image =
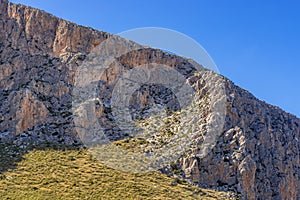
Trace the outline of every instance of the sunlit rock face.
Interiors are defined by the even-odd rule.
[[[96,93],[102,104],[96,104],[95,111],[99,123],[110,140],[121,140],[127,137],[117,125],[112,114],[110,99],[115,85],[120,74],[137,66],[149,63],[157,63],[168,66],[178,71],[186,78],[187,82],[195,92],[197,101],[202,108],[185,119],[198,119],[197,124],[199,131],[191,141],[191,145],[181,157],[173,162],[170,166],[166,166],[162,171],[174,176],[180,176],[202,187],[213,188],[223,190],[230,190],[240,193],[243,199],[300,199],[300,165],[299,152],[300,120],[276,107],[270,105],[257,99],[246,91],[236,86],[232,82],[221,76],[203,69],[200,74],[195,74],[196,70],[195,65],[187,59],[149,48],[143,48],[139,50],[128,52],[115,58],[116,62],[110,63],[109,70],[99,78]],[[75,127],[74,117],[72,111],[72,94],[75,83],[76,72],[95,47],[113,35],[77,25],[55,17],[37,9],[10,3],[5,0],[0,0],[0,141],[21,144],[52,142],[71,145],[80,145],[80,132]],[[180,111],[179,101],[168,88],[158,85],[145,85],[131,95],[130,104],[130,113],[133,120],[144,120],[148,118],[152,105],[159,104],[168,111],[166,117]],[[222,81],[225,89],[226,104],[225,122],[215,143],[205,156],[198,157],[209,124],[213,118],[211,107],[214,98],[217,103],[220,95],[209,90],[213,86],[218,87],[219,82],[215,80]],[[170,124],[168,138],[177,130],[175,125]],[[212,79],[203,79],[209,74]],[[148,151],[157,146],[148,146]],[[152,139],[154,145],[159,140]],[[161,138],[168,140],[167,136]],[[85,122],[81,122],[83,127]]]

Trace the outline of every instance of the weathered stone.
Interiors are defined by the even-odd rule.
[[[45,121],[48,114],[48,112],[44,105],[41,101],[36,100],[30,91],[26,90],[24,91],[20,91],[22,92],[15,97],[18,99],[12,102],[20,102],[20,105],[15,105],[20,108],[18,109],[16,115],[16,123],[17,121],[16,128],[16,134],[19,134],[25,131],[26,131],[34,126],[38,123]]]
[[[157,63],[169,66],[174,68],[186,77],[187,81],[197,92],[197,98],[204,105],[206,96],[212,95],[210,88],[220,80],[225,81],[226,97],[226,110],[225,123],[222,133],[217,139],[216,145],[203,157],[197,157],[198,152],[197,145],[202,143],[204,139],[202,135],[207,133],[207,124],[213,117],[209,106],[203,105],[203,113],[191,117],[198,118],[199,128],[202,132],[193,138],[196,148],[191,148],[178,162],[183,172],[183,177],[203,187],[215,188],[240,192],[243,199],[300,199],[300,161],[299,154],[300,120],[276,107],[270,105],[257,99],[248,92],[236,86],[230,81],[207,70],[203,75],[215,77],[217,81],[207,81],[201,76],[194,75],[195,63],[187,59],[165,53],[157,49],[143,48],[143,49],[129,52],[117,57],[103,77],[98,78],[106,84],[99,84],[97,94],[103,100],[103,104],[97,105],[95,111],[101,125],[110,139],[119,139],[123,137],[113,118],[110,102],[111,94],[119,74],[125,70],[148,63]],[[71,110],[72,104],[72,95],[76,71],[78,67],[92,50],[96,46],[113,35],[107,33],[80,26],[55,17],[42,11],[21,5],[16,5],[4,0],[0,0],[0,133],[0,142],[12,141],[21,145],[26,141],[32,141],[36,143],[48,141],[74,145],[79,143],[78,132],[74,127],[74,121]],[[136,110],[143,108],[157,100],[148,96],[152,91],[139,91],[131,102]],[[157,89],[153,91],[169,94],[167,90]],[[219,95],[217,90],[214,97],[218,99]],[[214,106],[218,106],[217,100]],[[138,44],[129,43],[133,46]]]
[[[256,163],[252,160],[250,155],[248,155],[241,163],[238,168],[238,183],[239,181],[238,190],[241,192],[243,192],[243,194],[247,199],[252,200],[256,199],[255,194],[255,184],[254,186],[255,179],[256,167]]]

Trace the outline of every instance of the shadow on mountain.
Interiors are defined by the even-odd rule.
[[[52,143],[46,143],[38,144],[37,146],[31,145],[30,145],[23,149],[23,145],[17,145],[10,143],[0,143],[0,180],[2,176],[1,174],[7,171],[13,170],[17,168],[18,168],[18,163],[25,159],[22,157],[29,152],[35,150],[50,150],[48,149],[64,151],[65,150],[76,150],[80,148],[79,146],[70,146],[60,144]]]

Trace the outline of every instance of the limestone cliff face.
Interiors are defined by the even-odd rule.
[[[113,35],[77,25],[55,17],[37,9],[10,3],[5,0],[0,0],[0,142],[13,142],[17,144],[32,143],[36,144],[46,141],[75,145],[80,144],[78,133],[74,128],[74,122],[71,110],[72,104],[72,94],[75,72],[93,48]],[[216,74],[224,81],[226,92],[226,118],[223,130],[214,148],[204,158],[199,158],[195,152],[188,152],[177,161],[178,169],[182,170],[182,176],[187,179],[202,187],[215,188],[223,190],[231,190],[241,193],[243,199],[300,199],[300,161],[299,154],[300,120],[278,108],[261,101],[223,77]],[[200,85],[204,89],[206,83],[198,76],[194,76],[195,64],[184,58],[168,54],[156,49],[145,48],[141,50],[130,52],[116,58],[119,64],[112,64],[110,69],[102,80],[108,86],[114,85],[118,75],[122,70],[146,63],[160,63],[174,68],[184,75],[192,85]],[[115,139],[121,138],[122,133],[116,128],[114,123],[111,119],[110,104],[98,107],[97,114],[108,135]],[[106,99],[110,98],[111,87],[101,90],[98,95]],[[207,90],[199,88],[199,99],[206,97]],[[138,98],[145,99],[145,92]],[[171,170],[167,173],[173,174]]]
[[[110,35],[110,34],[94,30],[90,28],[83,27],[55,17],[43,11],[21,5],[12,4],[4,0],[2,0],[0,9],[1,15],[1,36],[2,46],[18,49],[31,55],[45,55],[58,56],[62,53],[69,52],[89,52],[94,47],[99,44]]]
[[[200,180],[200,185],[218,185],[224,188],[236,187],[237,190],[242,192],[248,199],[255,199],[259,198],[268,199],[299,199],[299,188],[300,184],[299,179],[299,136],[300,128],[299,119],[291,115],[284,112],[278,108],[267,104],[254,98],[251,94],[230,83],[227,86],[227,116],[224,134],[218,139],[218,144],[214,149],[209,156],[199,161],[199,173],[203,176]],[[284,196],[288,193],[288,197]],[[286,182],[290,180],[289,184]]]

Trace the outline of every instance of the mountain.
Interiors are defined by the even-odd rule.
[[[116,146],[135,155],[151,154],[156,158],[161,159],[159,154],[167,151],[165,147],[173,148],[172,144],[176,145],[174,151],[179,155],[166,154],[165,162],[159,162],[154,168],[171,176],[180,177],[200,187],[240,193],[242,199],[300,199],[300,165],[299,154],[300,120],[278,108],[259,100],[224,77],[204,68],[192,60],[167,53],[157,49],[146,47],[110,34],[74,24],[37,9],[0,0],[0,102],[0,142],[4,144],[11,143],[22,148],[37,147],[41,144],[50,143],[81,147],[90,145],[93,138],[85,130],[97,122],[101,127],[103,134],[110,142],[106,150],[114,151]],[[134,77],[129,72],[141,75],[154,69],[162,70],[163,66],[171,67],[170,71],[160,71],[167,74],[176,71],[184,78],[186,84],[194,93],[194,103],[180,107],[182,102],[189,102],[189,99],[176,99],[171,90],[162,85],[146,84],[131,93],[129,112],[136,123],[150,132],[141,137],[128,134],[123,127],[121,122],[113,117],[117,115],[126,122],[127,118],[117,112],[111,99],[116,98],[117,106],[123,106],[122,99],[114,96],[120,75],[128,75],[133,81]],[[93,63],[99,55],[111,56],[114,60],[96,60],[96,64],[108,62],[107,67],[101,76],[97,76]],[[169,112],[161,117],[160,112],[151,111],[150,107],[158,104],[164,105]],[[95,107],[91,115],[89,105],[83,109],[79,104],[86,100],[92,101]],[[155,129],[155,138],[151,131],[157,115],[158,121],[163,122],[160,129]],[[96,87],[92,94],[97,96],[97,100],[93,99],[86,89],[91,86]],[[130,163],[117,158],[118,163],[126,164],[130,170]],[[170,81],[166,75],[159,83]],[[115,165],[115,161],[108,161],[108,166]],[[128,85],[124,83],[120,86],[123,90]],[[90,83],[85,83],[86,79],[91,79]]]

